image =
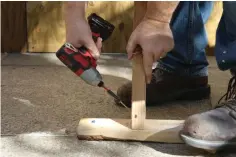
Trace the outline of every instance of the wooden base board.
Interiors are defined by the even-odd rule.
[[[139,141],[159,142],[170,143],[183,143],[179,136],[179,132],[181,129],[183,125],[184,121],[182,120],[158,120],[146,119],[144,123],[144,129],[142,130],[132,130],[131,127],[131,120],[129,119],[120,119],[98,118],[87,118],[85,119],[81,119],[78,126],[77,127],[76,131],[79,139],[92,140],[116,140]]]

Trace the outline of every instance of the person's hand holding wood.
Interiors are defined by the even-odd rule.
[[[166,55],[166,53],[173,49],[174,45],[174,41],[173,37],[172,32],[169,25],[172,15],[178,3],[179,2],[147,2],[147,10],[145,15],[140,22],[136,27],[132,33],[128,42],[127,47],[128,58],[131,59],[134,53],[135,53],[135,49],[139,46],[142,48],[143,60],[144,69],[146,77],[146,83],[150,83],[152,75],[152,66],[154,62],[158,60],[162,57]]]

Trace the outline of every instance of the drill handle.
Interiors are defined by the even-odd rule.
[[[97,66],[95,58],[92,56],[88,49],[84,46],[78,47],[80,48],[75,48],[72,44],[68,43],[66,43],[56,52],[56,56],[70,69],[77,75],[80,76],[84,73],[83,72],[92,68],[96,70],[96,66]],[[93,12],[88,18],[88,22],[92,33],[92,37],[95,43],[97,41],[98,37],[102,37],[103,41],[107,39],[111,34],[114,29],[114,26],[95,14]]]
[[[92,37],[95,43],[96,42],[97,42],[98,37],[102,37],[100,35],[100,33],[96,33],[92,32]]]

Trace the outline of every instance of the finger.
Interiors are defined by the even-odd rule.
[[[89,48],[89,52],[90,51],[92,56],[96,59],[98,59],[100,55],[99,50],[97,47],[97,46],[93,40],[91,39],[92,40],[87,40],[87,44],[86,42],[84,45],[88,50]]]
[[[67,41],[66,39],[66,43],[69,43],[72,44],[75,48],[79,48],[84,45],[80,44],[82,42],[77,42],[76,40],[76,42],[68,39]]]
[[[144,69],[146,77],[146,82],[149,83],[151,82],[152,74],[152,66],[154,61],[154,57],[152,53],[144,52],[143,53],[143,61]]]
[[[133,54],[135,49],[137,45],[136,40],[135,41],[134,37],[131,36],[128,42],[126,49],[128,55],[128,59],[132,59]]]
[[[99,55],[101,53],[102,45],[102,38],[99,37],[97,40],[96,45],[99,51]]]
[[[159,58],[161,59],[165,57],[166,57],[167,53],[166,52],[162,52]]]

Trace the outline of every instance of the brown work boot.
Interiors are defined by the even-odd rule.
[[[197,114],[191,116],[186,120],[183,128],[181,132],[181,136],[184,141],[191,146],[208,150],[216,150],[226,148],[236,148],[236,76],[234,76],[229,80],[228,90],[226,94],[219,100],[221,101],[225,97],[225,101],[219,105],[221,106],[211,110],[203,113]]]
[[[182,76],[176,73],[170,73],[161,69],[157,68],[153,70],[153,74],[151,83],[147,85],[146,90],[146,105],[149,106],[153,106],[161,104],[167,102],[177,100],[199,100],[209,98],[210,92],[210,87],[208,84],[208,77],[206,76],[190,77],[192,76]],[[131,106],[132,84],[130,81],[122,86],[118,89],[117,94],[126,105],[130,107]]]

